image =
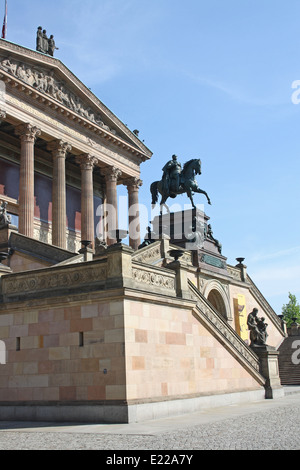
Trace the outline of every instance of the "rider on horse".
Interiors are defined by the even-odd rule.
[[[173,155],[171,160],[162,168],[163,174],[162,182],[163,180],[164,191],[168,194],[174,193],[174,194],[178,193],[180,185],[180,177],[182,169],[180,162],[178,162],[176,155]]]

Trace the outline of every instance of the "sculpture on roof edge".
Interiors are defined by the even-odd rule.
[[[54,55],[55,50],[58,50],[55,43],[54,36],[52,35],[48,38],[46,30],[43,30],[41,26],[39,26],[37,31],[36,48],[37,51],[51,56],[55,56]]]
[[[205,191],[199,188],[196,180],[195,179],[195,175],[201,175],[201,159],[192,159],[184,164],[183,168],[176,155],[173,155],[171,160],[162,168],[163,176],[161,181],[152,182],[150,189],[152,197],[152,205],[156,204],[158,200],[158,193],[162,195],[160,206],[161,204],[161,209],[164,205],[167,209],[166,202],[169,197],[173,198],[177,197],[177,195],[186,193],[189,198],[190,198],[193,208],[196,209],[193,198],[194,193],[199,193],[205,195],[209,204],[211,204],[210,198]]]

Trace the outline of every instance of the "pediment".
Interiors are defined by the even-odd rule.
[[[0,39],[0,78],[11,77],[11,79],[22,84],[33,93],[44,96],[45,98],[55,102],[59,108],[68,110],[72,115],[76,115],[79,120],[81,119],[85,126],[96,126],[101,130],[116,138],[120,138],[134,147],[144,154],[146,159],[152,156],[151,151],[139,140],[136,134],[132,132],[69,70],[59,59],[17,45]]]

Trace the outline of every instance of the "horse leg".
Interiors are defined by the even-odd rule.
[[[168,196],[167,195],[163,195],[161,199],[160,206],[160,214],[161,216],[163,212],[163,208],[165,207],[167,212],[169,213],[170,212],[168,207],[166,203],[166,202],[168,198]]]
[[[187,196],[188,196],[191,202],[193,209],[196,209],[196,206],[193,199],[193,195],[191,190],[187,189],[186,192],[187,192]]]
[[[193,190],[198,193],[204,194],[206,197],[209,205],[211,205],[211,203],[210,199],[208,195],[205,191],[200,189],[201,188],[194,188]]]
[[[158,197],[158,182],[155,182],[151,184],[150,190],[152,197],[152,206],[153,206],[157,203]]]

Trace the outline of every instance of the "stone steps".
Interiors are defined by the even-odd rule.
[[[292,362],[292,358],[293,354],[297,351],[297,348],[293,347],[295,341],[300,341],[300,336],[288,336],[283,342],[279,348],[279,358],[278,362],[279,368],[279,374],[282,385],[300,385],[300,363],[298,364]],[[296,355],[295,359],[300,360],[300,352]]]

